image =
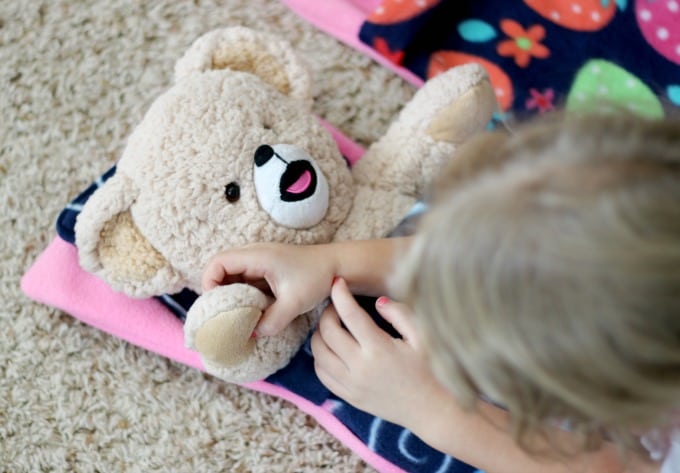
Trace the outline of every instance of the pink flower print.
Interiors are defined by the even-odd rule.
[[[526,108],[529,110],[538,110],[539,113],[544,113],[555,109],[553,102],[555,94],[553,89],[550,88],[543,91],[542,93],[533,88],[529,90],[531,97],[526,102]]]

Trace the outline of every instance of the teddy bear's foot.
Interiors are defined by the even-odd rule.
[[[242,383],[263,379],[287,364],[303,343],[312,325],[311,316],[303,315],[298,317],[278,335],[269,337],[253,337],[253,331],[262,313],[269,303],[267,296],[255,287],[243,284],[233,284],[217,287],[205,293],[195,301],[188,313],[184,329],[186,346],[199,352],[207,372],[226,381]]]
[[[214,317],[203,324],[196,332],[194,343],[196,350],[206,359],[213,363],[227,367],[236,365],[252,353],[254,345],[253,331],[262,313],[260,309],[253,307],[242,307],[219,313]]]
[[[267,297],[259,289],[243,284],[235,284],[215,288],[201,295],[190,308],[184,328],[186,346],[200,353],[204,361],[221,366],[229,367],[240,363],[251,354],[254,348],[253,332],[262,313],[269,303]]]

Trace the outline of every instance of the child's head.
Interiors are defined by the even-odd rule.
[[[463,148],[435,191],[435,205],[424,218],[418,236],[395,278],[395,292],[414,308],[434,371],[461,401],[471,407],[481,394],[505,406],[511,413],[517,435],[543,430],[550,421],[567,421],[581,433],[608,431],[612,436],[661,422],[680,405],[680,125],[610,115],[606,116],[572,117],[530,125],[514,134],[484,134]]]

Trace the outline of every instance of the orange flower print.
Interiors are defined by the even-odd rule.
[[[541,25],[532,25],[526,31],[521,25],[515,21],[510,19],[503,19],[500,24],[500,28],[505,34],[511,38],[500,42],[497,47],[498,54],[505,57],[513,57],[517,66],[523,68],[527,67],[532,57],[544,59],[550,56],[550,50],[539,42],[545,37],[545,28]]]

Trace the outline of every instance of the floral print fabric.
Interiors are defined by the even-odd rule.
[[[520,118],[546,112],[561,107],[571,110],[582,110],[591,107],[612,107],[654,118],[680,114],[680,0],[490,0],[480,1],[440,0],[385,0],[363,24],[359,34],[361,40],[398,66],[406,68],[425,80],[449,68],[468,62],[479,62],[489,73],[503,116],[514,115]]]

